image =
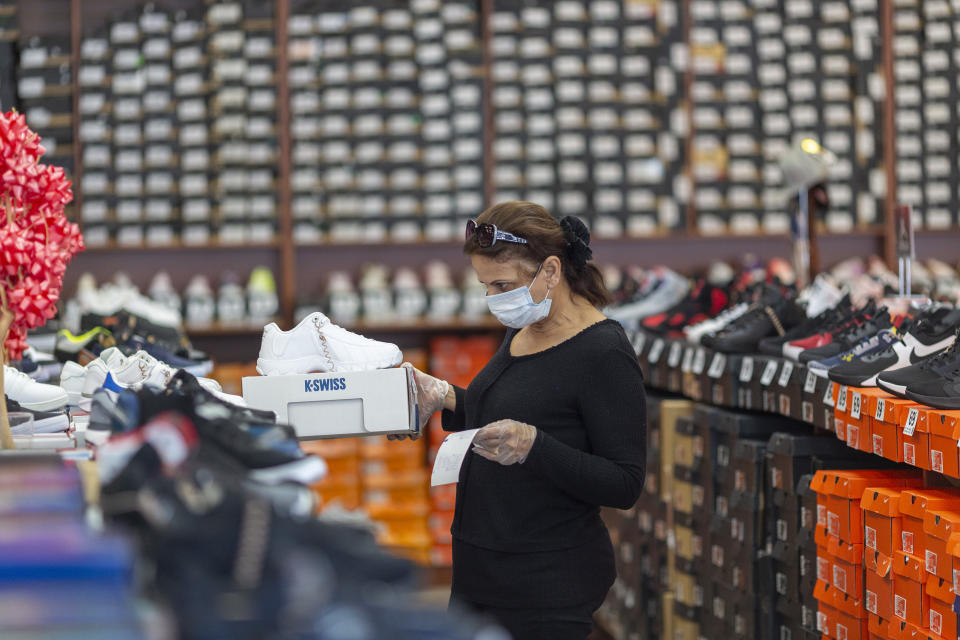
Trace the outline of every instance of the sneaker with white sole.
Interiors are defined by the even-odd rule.
[[[402,361],[402,353],[396,345],[373,340],[346,330],[332,323],[323,313],[317,312],[309,315],[290,331],[282,331],[274,322],[265,326],[257,367],[258,372],[262,375],[277,375],[300,374],[315,372],[337,372],[360,371],[389,368],[396,366]]]
[[[34,411],[48,411],[65,407],[69,402],[68,392],[59,386],[37,382],[24,373],[10,366],[4,366],[4,390],[7,397],[19,403],[22,407]]]

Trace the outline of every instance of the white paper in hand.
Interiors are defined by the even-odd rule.
[[[457,483],[461,466],[475,436],[479,429],[472,429],[447,435],[438,451],[432,472],[431,481],[431,486]]]

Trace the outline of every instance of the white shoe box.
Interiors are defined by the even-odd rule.
[[[370,371],[246,377],[242,380],[243,397],[250,408],[275,411],[279,422],[293,425],[299,439],[307,439],[393,434],[414,434],[419,432],[419,426],[416,389],[411,369],[395,368]]]

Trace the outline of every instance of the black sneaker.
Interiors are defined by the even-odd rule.
[[[931,377],[926,367],[927,362],[954,344],[960,319],[960,313],[956,310],[940,308],[923,315],[904,336],[905,350],[900,348],[898,366],[893,366],[877,375],[876,382],[878,387],[892,394],[905,397],[907,385]]]
[[[913,364],[910,357],[912,349],[904,344],[903,337],[904,333],[910,330],[912,325],[910,320],[905,320],[896,334],[896,338],[887,348],[877,352],[869,353],[848,362],[844,362],[829,369],[827,373],[827,378],[841,385],[857,387],[877,387],[877,376],[884,372],[897,370]]]
[[[65,411],[36,411],[22,407],[19,403],[5,396],[7,412],[24,412],[32,414],[34,419],[33,424],[33,433],[37,434],[44,433],[53,433],[64,432],[68,430],[70,425],[69,417]],[[26,434],[25,428],[12,427],[11,431],[14,435],[21,434]]]
[[[860,316],[833,337],[832,341],[822,346],[802,351],[798,356],[799,362],[804,363],[821,360],[825,360],[853,349],[855,345],[864,339],[877,334],[882,330],[890,328],[893,324],[888,311],[885,306],[872,313],[862,312]]]
[[[716,334],[704,336],[701,341],[704,346],[725,353],[755,353],[761,339],[774,335],[781,336],[798,324],[802,322],[805,316],[802,309],[790,298],[785,297],[779,290],[768,289],[752,309]]]
[[[924,374],[909,382],[906,386],[904,397],[938,409],[960,409],[960,341],[955,340],[949,349],[938,354],[925,361],[919,366],[924,367]]]
[[[843,321],[851,313],[851,302],[848,294],[833,309],[829,309],[812,318],[808,319],[787,332],[782,336],[777,335],[768,337],[761,340],[758,347],[761,354],[783,358],[783,345],[788,342],[799,339],[825,331]]]

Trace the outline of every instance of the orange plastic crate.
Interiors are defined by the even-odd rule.
[[[955,533],[960,533],[960,513],[952,511],[933,509],[929,509],[924,514],[925,551],[923,555],[926,571],[945,580],[952,580],[952,561],[947,552],[947,546],[950,536]]]
[[[928,617],[929,605],[929,596],[926,591],[927,575],[921,558],[900,552],[896,552],[893,561],[894,584],[893,615],[894,619],[906,621],[921,627],[925,624]]]
[[[935,509],[960,509],[960,492],[938,489],[904,489],[901,494],[900,504],[901,520],[901,543],[899,549],[905,553],[925,557],[925,534],[923,528],[924,513],[928,510]]]

